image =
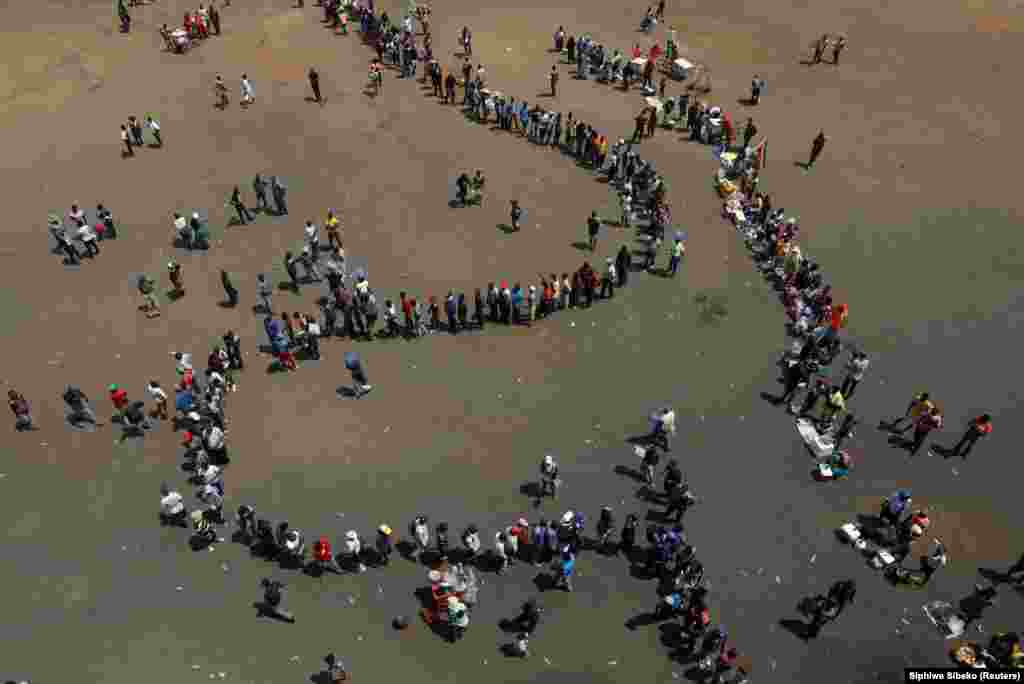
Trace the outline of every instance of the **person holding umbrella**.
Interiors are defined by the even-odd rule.
[[[372,390],[372,385],[368,385],[368,379],[359,356],[356,352],[345,352],[344,359],[345,366],[351,373],[353,381],[353,392],[354,398],[360,398]]]

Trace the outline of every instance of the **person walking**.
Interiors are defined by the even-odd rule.
[[[308,73],[308,79],[314,96],[313,98],[316,103],[323,104],[320,88],[320,80],[319,75],[315,68],[311,67]]]
[[[241,225],[245,225],[253,220],[252,214],[249,211],[245,206],[240,196],[240,191],[238,186],[234,186],[229,202],[237,212],[238,218]]]
[[[211,2],[209,9],[208,16],[214,32],[217,36],[221,36],[220,14],[215,2]]]
[[[943,423],[941,413],[937,407],[932,407],[929,412],[921,416],[917,421],[915,425],[914,433],[910,449],[911,456],[916,455],[930,433],[935,430],[942,428]]]
[[[752,79],[751,84],[751,91],[749,101],[750,106],[755,106],[759,104],[760,97],[765,85],[764,80],[760,78],[758,74],[755,74]]]
[[[826,142],[828,139],[821,129],[814,139],[813,138],[811,151],[809,159],[805,167],[809,169],[813,166],[823,150]]]
[[[553,65],[550,72],[549,78],[551,90],[551,97],[554,98],[557,96],[557,85],[559,78],[559,73],[557,65]]]
[[[169,418],[168,407],[168,397],[166,393],[162,388],[157,380],[151,380],[146,387],[147,393],[154,402],[154,407],[150,414],[150,418],[166,420]]]
[[[899,434],[904,433],[913,426],[916,421],[924,414],[929,412],[936,406],[930,399],[929,393],[925,392],[915,395],[911,400],[903,416],[897,418],[889,423],[886,427],[892,432]],[[907,424],[903,426],[905,420]]]
[[[970,421],[964,434],[960,440],[953,449],[946,453],[946,457],[955,456],[961,456],[965,461],[978,440],[989,435],[992,430],[992,420],[990,415],[986,413],[981,415]]]
[[[866,354],[862,352],[855,352],[846,367],[847,374],[842,384],[842,393],[846,400],[851,398],[857,386],[862,380],[870,362]]]

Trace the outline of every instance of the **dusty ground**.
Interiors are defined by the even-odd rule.
[[[850,333],[874,358],[854,408],[869,423],[902,408],[909,393],[928,388],[946,410],[950,442],[962,421],[986,409],[995,415],[996,431],[967,464],[905,458],[869,428],[860,431],[855,477],[834,487],[814,485],[790,424],[756,395],[775,386],[771,363],[783,341],[780,308],[752,271],[710,191],[711,152],[663,134],[643,149],[669,177],[677,221],[690,233],[690,255],[680,280],[639,278],[614,302],[530,329],[360,346],[377,390],[359,404],[335,399],[346,342],[329,343],[322,361],[289,376],[267,375],[255,349],[262,327],[248,311],[261,270],[281,275],[280,254],[300,242],[302,220],[341,210],[348,253],[365,260],[378,293],[442,294],[576,267],[586,214],[612,206],[607,190],[564,158],[468,122],[409,83],[388,79],[380,99],[362,95],[368,54],[355,37],[332,37],[319,25],[319,11],[237,1],[222,12],[225,32],[184,57],[161,53],[156,28],[189,6],[163,0],[135,10],[132,35],[117,34],[110,2],[9,8],[0,83],[4,184],[8,194],[3,278],[5,382],[30,396],[43,430],[4,440],[0,508],[8,522],[7,602],[0,673],[51,680],[178,682],[224,670],[236,682],[303,681],[327,649],[344,654],[359,678],[377,681],[655,681],[683,671],[668,662],[654,627],[627,633],[621,623],[653,604],[652,586],[628,577],[623,562],[584,556],[576,594],[545,596],[548,614],[527,664],[502,660],[497,622],[531,592],[533,572],[524,568],[484,586],[483,604],[463,645],[447,647],[418,625],[400,637],[386,629],[392,615],[411,612],[423,571],[407,563],[359,578],[289,579],[293,628],[251,620],[259,577],[271,571],[228,544],[211,553],[188,553],[181,534],[151,525],[160,480],[179,482],[175,436],[163,428],[141,443],[114,447],[112,433],[74,434],[63,427],[59,391],[72,381],[97,398],[111,381],[137,396],[150,376],[171,381],[170,350],[188,349],[200,356],[228,326],[240,331],[251,362],[230,405],[236,458],[227,477],[230,498],[316,534],[372,529],[382,520],[401,530],[416,513],[491,530],[531,511],[518,489],[547,448],[558,454],[567,480],[563,506],[645,512],[613,467],[633,458],[622,442],[659,402],[672,401],[681,415],[680,459],[704,502],[688,523],[712,579],[715,611],[764,681],[901,681],[904,663],[942,664],[944,645],[919,615],[928,597],[954,601],[969,592],[977,564],[1006,564],[1023,546],[1012,503],[1021,471],[1011,452],[1017,405],[1022,275],[1014,170],[1021,146],[1012,129],[1020,95],[1009,81],[1024,18],[1009,2],[820,6],[805,3],[669,4],[688,56],[714,65],[716,102],[736,111],[755,70],[770,83],[761,106],[751,113],[770,140],[767,187],[803,221],[806,251],[823,264],[852,312]],[[634,42],[642,7],[527,4],[515,8],[447,3],[434,7],[438,51],[451,51],[459,27],[472,26],[479,60],[500,89],[533,102],[545,86],[550,34],[559,23],[624,49]],[[953,562],[922,594],[894,592],[833,541],[830,530],[901,485],[936,510],[936,533],[949,543]],[[168,257],[171,211],[208,210],[219,241],[207,255],[180,255],[190,293],[155,323],[139,318],[130,278],[143,270],[159,276]],[[45,215],[73,203],[110,205],[123,229],[95,263],[65,269],[46,249]],[[774,626],[805,595],[846,574],[861,581],[857,607],[810,646]],[[628,134],[640,97],[569,79],[565,66],[557,104],[614,134]],[[227,229],[226,197],[257,171],[288,179],[292,215]],[[167,146],[120,159],[117,126],[127,115],[160,117]],[[447,188],[456,171],[485,168],[492,188],[482,209],[450,211]],[[852,41],[840,68],[800,66],[801,51],[821,31],[846,32]],[[243,71],[254,81],[258,103],[249,110],[213,111],[210,83],[221,72],[233,89]],[[220,310],[217,272],[232,270],[244,301],[237,311]],[[811,174],[797,168],[819,126],[831,137],[821,161]],[[528,228],[513,237],[499,231],[512,197],[528,208]],[[1021,600],[1008,591],[984,625],[1006,629]],[[711,325],[694,302],[703,293],[725,302],[729,314]],[[305,71],[320,69],[327,105],[306,103]],[[290,310],[310,310],[317,293],[307,287]],[[612,254],[621,240],[608,234],[599,251]]]

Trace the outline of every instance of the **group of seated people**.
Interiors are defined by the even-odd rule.
[[[210,12],[201,4],[198,10],[184,13],[183,23],[180,28],[171,29],[165,24],[158,30],[168,50],[180,54],[191,48],[194,40],[204,39],[210,36],[211,22]]]

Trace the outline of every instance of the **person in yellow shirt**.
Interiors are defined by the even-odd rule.
[[[333,213],[333,210],[328,210],[325,222],[325,229],[327,230],[329,242],[329,246],[333,249],[336,245],[340,248],[342,244],[340,236],[340,222]]]
[[[891,431],[898,434],[904,433],[917,423],[918,419],[935,408],[935,404],[930,400],[930,395],[926,392],[922,392],[914,396],[908,405],[904,415],[895,419],[888,424],[887,428]]]

